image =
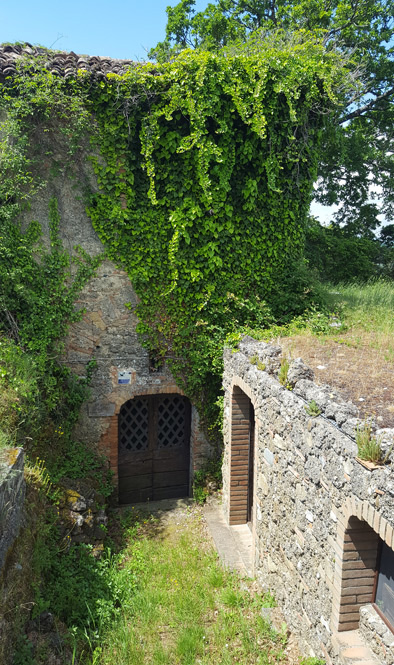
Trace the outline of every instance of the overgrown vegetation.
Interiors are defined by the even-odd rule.
[[[93,274],[100,259],[92,259],[76,248],[73,258],[62,247],[59,231],[60,220],[56,198],[51,199],[48,214],[49,234],[44,240],[38,220],[23,226],[21,214],[31,198],[38,193],[43,184],[33,173],[54,138],[53,133],[59,132],[68,151],[75,154],[73,143],[86,123],[86,115],[79,105],[62,94],[55,79],[48,88],[42,84],[45,77],[37,73],[37,81],[28,76],[23,77],[23,95],[17,95],[22,81],[11,81],[3,90],[0,102],[2,117],[0,136],[0,442],[3,447],[24,446],[29,462],[26,473],[28,489],[27,524],[12,559],[16,569],[7,568],[7,585],[12,584],[12,590],[2,589],[5,600],[4,615],[4,663],[16,647],[14,665],[31,665],[43,662],[48,654],[48,644],[39,642],[34,652],[24,633],[27,620],[38,616],[47,607],[59,617],[55,628],[67,653],[68,628],[76,621],[71,611],[67,618],[67,626],[62,623],[61,594],[53,591],[55,577],[66,585],[66,577],[81,580],[81,573],[105,577],[105,565],[83,557],[82,547],[78,566],[67,552],[68,545],[59,539],[57,506],[60,494],[53,484],[65,478],[88,477],[106,497],[112,490],[103,460],[72,436],[81,405],[86,398],[91,368],[81,380],[63,365],[60,359],[68,326],[82,315],[75,310],[75,301],[80,291]],[[34,124],[30,117],[33,108],[36,115]],[[36,140],[41,131],[46,141]],[[91,631],[90,619],[86,620],[87,631]],[[86,611],[86,598],[80,595]]]
[[[60,219],[56,197],[50,200],[47,219],[23,224],[23,214],[32,199],[46,183],[41,180],[39,164],[43,159],[51,161],[55,148],[61,144],[64,157],[62,168],[64,173],[78,152],[80,139],[87,131],[89,114],[83,105],[76,80],[69,82],[66,90],[60,80],[42,71],[42,59],[26,65],[22,75],[8,80],[2,86],[0,98],[1,125],[0,130],[0,439],[4,445],[23,445],[33,459],[37,456],[45,457],[48,470],[56,473],[56,481],[63,475],[73,476],[69,464],[69,453],[71,446],[85,461],[89,459],[101,479],[96,457],[72,439],[72,432],[82,403],[86,398],[91,369],[88,365],[85,379],[79,379],[60,362],[67,327],[82,316],[75,308],[75,300],[83,287],[94,273],[101,257],[93,259],[80,248],[75,248],[72,256],[63,248],[59,232]],[[48,232],[44,239],[40,223],[48,223]],[[53,158],[53,167],[58,166]]]
[[[166,360],[189,397],[197,404],[206,425],[215,419],[215,399],[220,389],[222,347],[226,335],[246,325],[266,326],[288,307],[276,295],[275,287],[285,265],[294,263],[302,250],[303,227],[317,165],[317,150],[327,111],[337,103],[337,75],[345,85],[345,71],[333,52],[328,55],[319,43],[304,36],[291,38],[282,35],[266,40],[263,49],[259,43],[226,54],[184,53],[172,64],[137,67],[123,77],[113,76],[89,92],[89,99],[99,127],[98,144],[105,162],[94,160],[101,191],[93,197],[88,211],[111,259],[123,263],[140,298],[137,312],[141,322],[139,328],[153,356]]]
[[[38,221],[22,228],[19,214],[43,184],[34,176],[36,163],[45,153],[50,162],[54,146],[59,139],[73,157],[90,129],[93,144],[91,157],[100,189],[88,195],[88,212],[110,258],[127,271],[139,298],[138,313],[143,341],[158,361],[166,360],[186,393],[197,404],[207,430],[216,438],[224,340],[236,341],[246,329],[267,329],[271,324],[308,325],[324,331],[330,319],[319,310],[323,302],[322,288],[310,276],[301,258],[306,217],[317,167],[319,144],[329,114],[341,104],[349,89],[348,66],[334,50],[327,52],[320,40],[303,32],[291,38],[283,34],[223,54],[185,53],[171,64],[136,66],[122,76],[110,75],[102,82],[82,72],[75,81],[52,76],[40,60],[20,62],[18,75],[4,82],[0,104],[5,119],[1,126],[0,243],[0,359],[0,439],[7,445],[24,443],[33,455],[44,456],[50,480],[84,474],[104,481],[97,456],[73,439],[72,432],[90,378],[79,380],[58,362],[68,325],[82,313],[75,314],[73,301],[98,264],[80,251],[72,259],[63,249],[58,235],[59,217],[55,199],[50,206],[50,248],[42,242]],[[153,584],[155,554],[142,539],[121,557],[108,551],[97,561],[88,547],[59,543],[54,508],[47,508],[34,556],[37,581],[33,615],[49,607],[72,633],[78,646],[94,653],[94,662],[110,662],[115,647],[120,654],[129,639],[127,658],[141,659],[141,650],[126,617],[139,617],[141,636],[154,614],[152,599],[138,593],[136,579],[148,571]],[[175,569],[182,565],[170,548],[167,568],[163,567],[163,601],[185,625],[177,637],[170,631],[167,651],[156,638],[152,650],[159,662],[193,662],[197,656],[210,663],[219,653],[223,663],[232,661],[225,640],[241,634],[234,643],[245,663],[263,661],[261,646],[276,638],[257,616],[243,621],[240,608],[247,602],[230,578],[209,562],[212,589],[194,584],[199,595],[190,606],[190,581],[182,577],[182,593],[174,594]],[[207,599],[220,618],[208,631],[209,650],[203,640],[202,626]],[[185,543],[197,575],[203,556]],[[194,489],[202,501],[206,487],[198,477]],[[117,636],[106,635],[109,624],[119,618]],[[18,653],[22,663],[27,647],[22,642]],[[143,616],[139,602],[148,609]]]
[[[355,3],[351,0],[280,0],[214,0],[199,10],[194,0],[180,0],[174,5],[166,8],[168,18],[165,37],[149,54],[156,59],[167,60],[184,48],[204,49],[216,52],[226,45],[246,41],[252,35],[263,43],[269,33],[281,29],[291,34],[301,29],[311,30],[320,37],[324,34],[324,45],[328,52],[337,45],[343,50],[350,49],[357,68],[362,71],[362,82],[357,91],[346,99],[345,108],[338,107],[336,113],[332,114],[325,132],[319,159],[319,185],[315,193],[317,199],[326,205],[339,204],[333,215],[333,228],[338,232],[343,227],[343,236],[349,238],[374,238],[373,231],[380,226],[379,212],[385,214],[387,222],[393,221],[393,214],[393,126],[394,98],[393,80],[394,64],[392,44],[394,32],[394,0],[365,0]],[[352,250],[357,244],[346,243],[341,232],[333,237],[321,229],[322,239]],[[385,244],[393,244],[393,223],[380,233]],[[351,262],[357,273],[345,275],[346,267],[338,262],[342,280],[360,276],[355,261]],[[363,269],[373,243],[359,243],[359,247],[363,249]]]
[[[274,598],[269,594],[259,594],[245,581],[241,587],[239,577],[223,568],[204,537],[201,522],[201,513],[195,508],[188,508],[171,521],[162,524],[160,519],[149,516],[137,518],[140,524],[135,538],[135,519],[132,514],[123,514],[123,524],[129,519],[132,526],[123,557],[123,575],[131,574],[138,568],[138,586],[123,610],[119,619],[110,630],[105,631],[89,663],[104,665],[130,665],[151,662],[170,665],[181,664],[185,665],[221,663],[225,665],[236,662],[257,665],[273,660],[280,663],[284,658],[283,650],[286,643],[286,632],[275,631],[260,613],[262,607],[272,607]]]
[[[90,374],[89,366],[85,379],[79,379],[60,362],[63,338],[69,325],[80,318],[81,312],[75,310],[74,302],[82,287],[94,273],[98,260],[92,260],[81,249],[73,260],[63,248],[59,236],[59,218],[56,199],[51,199],[49,213],[50,249],[42,245],[40,226],[33,221],[24,233],[18,221],[7,217],[3,218],[0,245],[0,438],[3,445],[23,446],[33,458],[41,455],[45,457],[48,468],[56,472],[56,481],[62,476],[72,476],[72,470],[67,463],[72,448],[75,455],[90,460],[90,470],[98,467],[97,456],[72,440],[73,428],[78,417],[80,406],[86,398]],[[87,472],[86,464],[82,470]]]
[[[289,309],[282,292],[293,286],[303,294],[293,299],[300,314],[313,300],[301,285],[307,275],[294,267],[302,251],[305,222],[316,172],[320,137],[330,114],[356,85],[349,75],[350,59],[332,49],[329,53],[317,37],[302,31],[292,36],[280,33],[219,54],[184,52],[171,64],[134,66],[125,75],[108,75],[106,81],[97,81],[84,71],[74,80],[55,77],[44,69],[45,57],[19,62],[19,74],[4,81],[1,106],[7,115],[3,128],[4,173],[11,190],[4,193],[4,218],[14,220],[20,206],[42,184],[34,180],[32,170],[38,155],[26,151],[30,140],[50,155],[60,133],[72,154],[76,151],[89,124],[95,149],[92,159],[100,190],[89,197],[88,212],[110,258],[127,270],[138,296],[139,333],[158,363],[165,358],[187,395],[198,405],[206,430],[217,419],[216,399],[220,389],[223,344],[226,336],[246,325],[267,326]],[[53,312],[52,338],[58,336],[70,311],[69,303],[80,284],[77,278],[74,291],[61,287],[65,266],[61,264],[56,290],[63,312]],[[44,345],[49,312],[39,312],[48,305],[38,300],[37,318],[26,317],[30,343],[37,338]],[[37,224],[23,235],[25,244],[37,242]],[[43,322],[44,329],[31,327],[37,319]],[[56,261],[63,261],[57,247]]]
[[[28,463],[25,474],[27,486],[26,519],[22,527],[22,533],[7,562],[0,584],[3,602],[1,616],[3,630],[0,651],[1,662],[10,662],[14,665],[39,665],[45,663],[57,653],[63,663],[87,662],[88,657],[102,634],[120,614],[121,608],[126,607],[137,586],[139,569],[137,560],[133,560],[133,570],[126,570],[123,565],[123,554],[119,552],[111,541],[96,553],[92,546],[84,544],[71,545],[70,535],[60,538],[59,515],[59,501],[62,493],[53,484],[42,460],[32,465]],[[9,656],[14,652],[13,661]]]

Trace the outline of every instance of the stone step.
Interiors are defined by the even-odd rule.
[[[380,661],[376,657],[366,643],[359,630],[352,630],[332,634],[332,644],[334,651],[338,653],[339,662],[343,665],[380,665]]]

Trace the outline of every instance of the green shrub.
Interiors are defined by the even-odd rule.
[[[311,268],[316,270],[322,280],[334,283],[356,280],[365,281],[386,271],[382,264],[386,263],[388,272],[392,260],[390,256],[391,252],[383,248],[377,240],[348,236],[341,229],[323,227],[315,219],[306,227],[305,254]]]
[[[296,317],[302,315],[308,311],[318,311],[322,312],[327,311],[328,306],[326,290],[319,280],[317,272],[309,268],[307,263],[303,258],[296,261],[292,261],[286,266],[282,270],[276,277],[275,281],[267,297],[267,301],[275,321],[281,323],[287,323]]]
[[[13,657],[12,665],[38,665],[37,661],[34,657],[34,649],[33,645],[24,633],[18,636],[14,654]]]
[[[205,502],[210,493],[209,484],[212,483],[217,490],[221,487],[222,479],[222,457],[207,461],[202,469],[195,472],[193,479],[193,498],[197,503],[202,504]]]
[[[95,642],[105,629],[131,600],[137,586],[142,563],[137,554],[131,566],[124,568],[121,555],[114,555],[108,547],[98,559],[94,554],[92,546],[83,544],[71,546],[68,551],[59,551],[55,541],[51,540],[49,546],[42,544],[36,553],[41,559],[40,563],[44,583],[37,593],[35,615],[47,609],[53,613],[80,637],[87,636],[91,643]]]

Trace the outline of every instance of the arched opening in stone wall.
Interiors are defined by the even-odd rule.
[[[337,540],[335,546],[335,566],[333,584],[332,629],[339,632],[353,630],[360,628],[362,633],[368,633],[368,639],[376,640],[374,635],[382,636],[385,629],[384,623],[389,629],[388,636],[394,632],[394,527],[367,501],[360,501],[354,497],[348,497],[343,508],[343,516],[338,523]],[[382,642],[381,637],[375,637],[378,643]],[[387,645],[392,643],[392,639],[388,637]]]
[[[159,395],[140,395],[129,400],[122,405],[118,418],[118,457],[119,503],[123,504],[189,496],[191,404],[187,398],[178,394],[161,394]]]
[[[229,520],[229,525],[244,524],[253,521],[253,503],[254,489],[253,485],[254,463],[255,419],[254,408],[250,399],[238,386],[234,386],[231,405],[232,413],[231,420],[230,473]]]
[[[334,590],[334,599],[336,593],[339,605],[338,612],[338,631],[352,630],[358,628],[360,617],[360,607],[365,604],[372,603],[374,599],[374,593],[380,536],[364,521],[354,516],[349,519],[344,535],[342,561],[337,562],[342,567],[341,580],[341,588]]]
[[[353,516],[349,520],[344,534],[343,551],[341,564],[341,587],[340,592],[337,596],[338,632],[359,628],[360,614],[360,609],[363,605],[372,604],[375,609],[393,632],[394,625],[394,552],[379,536],[366,521]]]

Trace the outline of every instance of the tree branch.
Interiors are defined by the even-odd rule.
[[[340,32],[348,27],[353,24],[357,12],[358,6],[358,0],[356,0],[356,1],[353,6],[353,13],[345,24],[341,25],[337,28],[333,28],[333,29],[329,31],[328,36],[330,38],[334,35]]]
[[[372,100],[362,107],[351,112],[339,119],[339,124],[341,124],[352,119],[359,117],[369,111],[373,109],[376,104],[388,98],[394,94],[394,86],[384,93],[378,96]]]

